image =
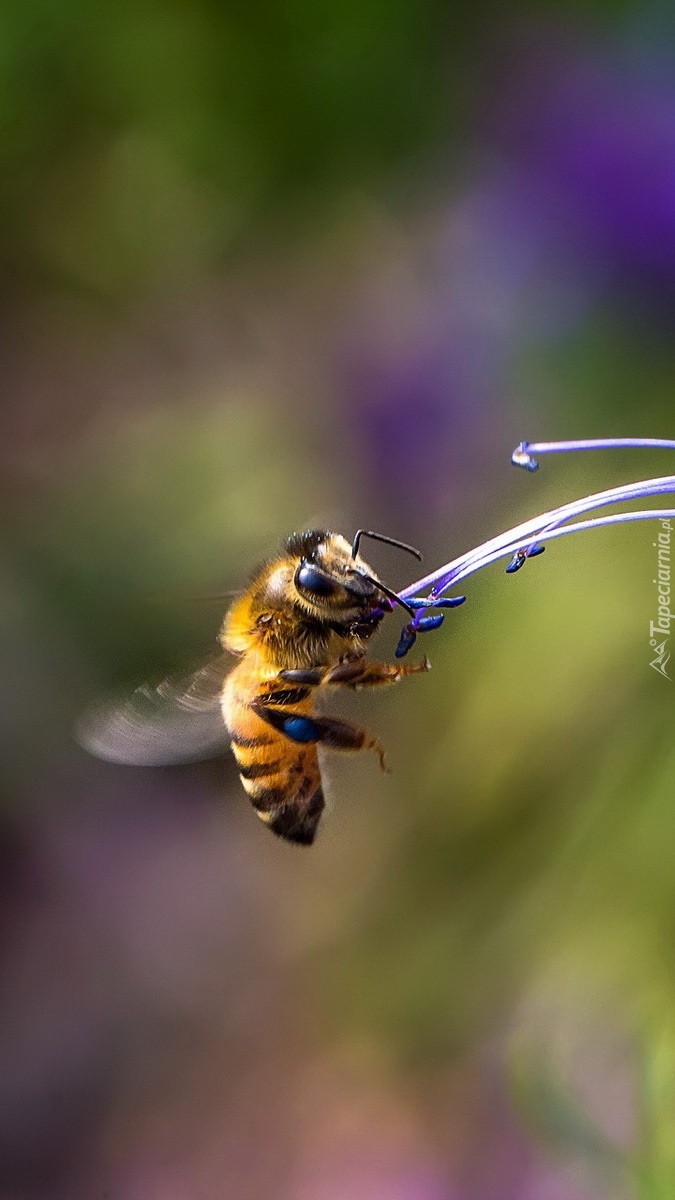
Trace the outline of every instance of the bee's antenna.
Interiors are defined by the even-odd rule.
[[[369,581],[389,598],[402,607],[413,617],[416,611],[394,591],[390,589],[380,581],[365,573],[359,570],[358,574],[363,578]]]
[[[365,536],[374,540],[389,544],[408,552],[422,562],[422,554],[415,548],[398,540],[376,532],[363,529],[359,529],[355,536],[352,548],[352,557],[356,558],[361,538]]]

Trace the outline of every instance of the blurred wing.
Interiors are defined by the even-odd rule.
[[[220,707],[220,697],[228,667],[226,656],[220,655],[192,675],[176,679],[169,677],[156,686],[144,683],[127,698],[96,703],[82,715],[75,729],[76,739],[82,747],[94,755],[108,761],[129,765],[148,766],[168,765],[200,760],[222,754],[227,747],[228,739]]]

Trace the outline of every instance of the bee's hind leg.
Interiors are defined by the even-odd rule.
[[[315,723],[320,727],[321,733],[319,740],[320,744],[333,749],[349,751],[372,750],[378,755],[381,769],[386,773],[387,769],[384,748],[380,742],[366,730],[349,722],[336,718],[318,718]]]
[[[336,750],[355,751],[371,749],[377,754],[383,771],[387,770],[384,748],[378,740],[362,728],[338,718],[309,717],[299,714],[288,713],[281,708],[277,709],[259,704],[250,705],[258,716],[290,740],[302,744],[312,743]]]

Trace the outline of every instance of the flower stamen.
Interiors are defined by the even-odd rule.
[[[610,525],[649,519],[669,520],[675,518],[675,509],[649,509],[610,514],[586,520],[577,519],[596,509],[628,501],[675,493],[675,474],[607,489],[557,507],[488,540],[404,589],[399,596],[415,611],[412,621],[404,628],[396,652],[397,657],[403,657],[413,645],[417,633],[437,628],[442,622],[442,618],[425,616],[425,609],[454,607],[464,602],[465,597],[444,597],[443,593],[457,583],[501,558],[508,557],[507,573],[512,574],[521,569],[527,559],[541,554],[546,547],[543,543],[570,534]],[[533,453],[539,454],[580,450],[624,448],[660,448],[675,449],[675,440],[619,438],[587,441],[549,442],[535,443],[521,442],[512,455],[512,463],[531,471],[539,468]],[[418,594],[429,588],[428,597]]]

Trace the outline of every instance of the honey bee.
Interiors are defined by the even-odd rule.
[[[109,760],[140,765],[156,765],[204,758],[221,750],[227,730],[243,786],[258,816],[274,833],[292,842],[310,846],[314,840],[324,806],[318,747],[347,751],[373,750],[385,770],[384,751],[379,741],[364,729],[338,718],[315,715],[315,701],[324,688],[338,686],[354,689],[392,684],[409,675],[429,670],[428,661],[413,665],[392,665],[367,659],[366,646],[384,616],[398,604],[412,613],[408,605],[381,581],[359,554],[360,540],[367,536],[421,556],[413,547],[368,530],[359,530],[351,546],[343,536],[322,529],[291,534],[280,555],[258,567],[248,588],[236,599],[225,616],[219,639],[224,651],[240,660],[228,674],[223,655],[181,683],[165,680],[158,688],[142,687],[122,707],[93,709],[79,726],[79,740],[87,749]]]

